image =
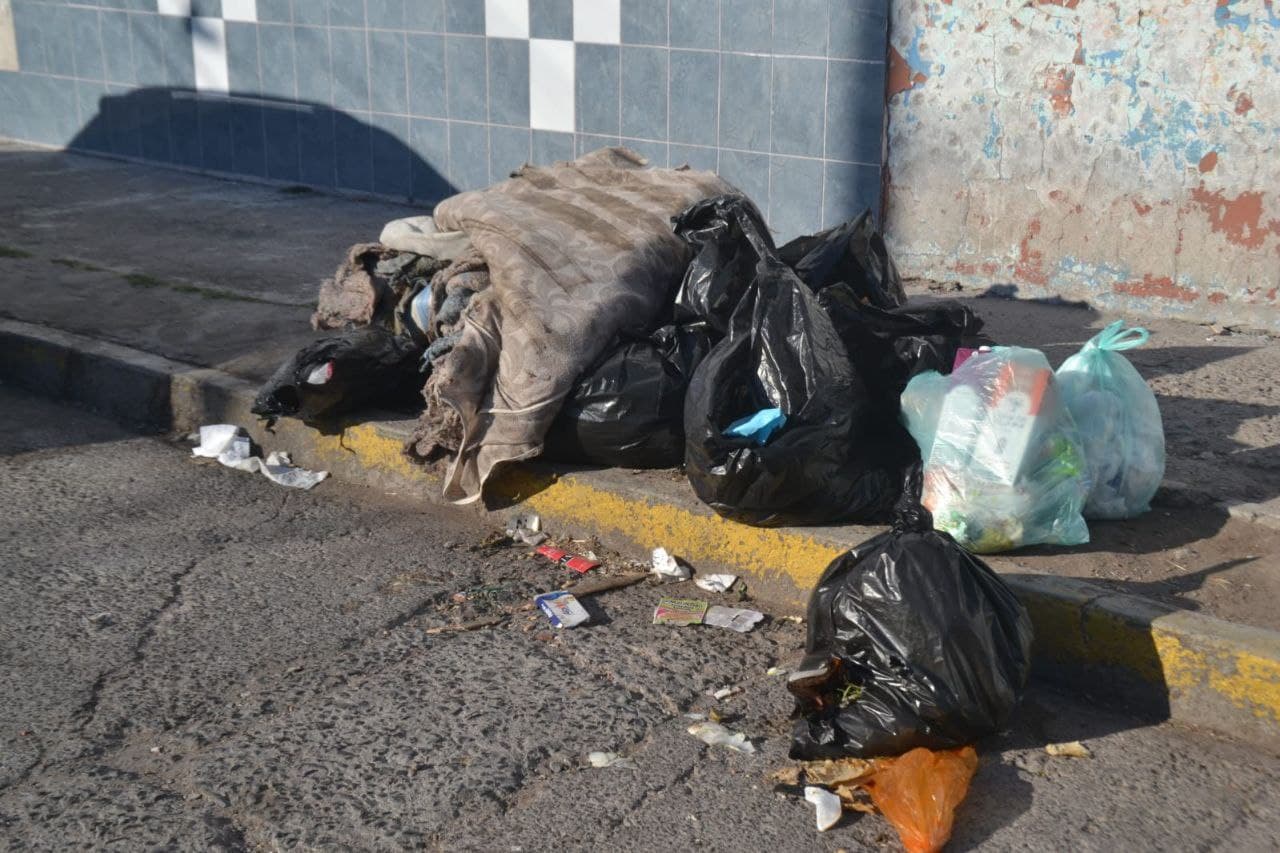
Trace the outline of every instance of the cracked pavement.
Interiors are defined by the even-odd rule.
[[[526,549],[495,546],[474,516],[327,481],[311,493],[288,492],[259,477],[194,461],[180,445],[131,434],[88,414],[0,388],[0,741],[0,849],[123,849],[772,850],[899,849],[893,830],[878,816],[848,817],[828,834],[815,832],[811,806],[774,790],[765,775],[785,763],[791,704],[780,678],[765,673],[801,650],[803,627],[772,618],[747,636],[703,626],[681,629],[649,624],[659,591],[649,582],[588,598],[591,626],[556,632],[538,612],[518,609],[567,576]],[[1006,732],[981,745],[982,765],[958,820],[953,850],[1275,849],[1280,845],[1279,760],[1244,744],[1100,710],[1095,697],[1071,697],[1038,684]],[[713,707],[757,745],[754,757],[708,747],[687,734],[684,713]],[[1084,739],[1093,759],[1048,758],[1045,742]],[[638,769],[588,767],[585,756],[598,749],[632,757]],[[474,631],[433,633],[434,628],[508,612],[503,624]],[[743,693],[716,703],[706,694],[727,683]],[[733,603],[685,584],[678,594]]]

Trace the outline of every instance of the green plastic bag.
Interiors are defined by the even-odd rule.
[[[935,528],[951,534],[962,546],[976,553],[991,553],[1034,544],[1077,545],[1090,540],[1082,511],[1089,488],[1085,460],[1075,423],[1062,401],[1053,372],[1045,356],[1037,350],[1013,347],[981,349],[947,377],[931,371],[914,376],[902,395],[902,414],[907,428],[920,447],[923,464],[922,504],[932,512]]]
[[[1085,517],[1101,519],[1130,518],[1146,512],[1163,478],[1165,463],[1165,442],[1160,411],[1154,393],[1129,361],[1120,352],[1146,344],[1150,334],[1144,328],[1125,328],[1124,321],[1116,321],[1084,345],[1080,352],[1067,359],[1056,373],[1064,400],[1080,430],[1092,486],[1085,507]]]

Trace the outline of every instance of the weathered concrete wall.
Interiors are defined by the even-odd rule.
[[[894,0],[891,42],[888,232],[905,273],[967,286],[1016,285],[1018,295],[1084,298],[1107,310],[1151,312],[1280,330],[1280,0]]]

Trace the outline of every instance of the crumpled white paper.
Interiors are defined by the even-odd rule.
[[[199,430],[199,445],[191,450],[194,456],[215,459],[224,466],[244,471],[260,473],[273,482],[289,488],[310,489],[328,477],[328,471],[315,472],[294,466],[287,452],[276,451],[269,454],[265,461],[252,455],[252,446],[249,438],[239,426],[227,424],[201,426]]]
[[[836,825],[839,821],[843,810],[840,798],[835,794],[823,788],[815,786],[806,786],[804,790],[805,800],[816,807],[816,824],[818,831],[825,831]]]
[[[718,627],[725,628],[741,633],[748,633],[764,618],[764,614],[755,610],[739,608],[732,608],[716,605],[712,605],[708,610],[704,618],[704,623]]]
[[[734,751],[746,754],[754,754],[756,750],[750,740],[742,732],[732,732],[721,724],[715,722],[707,721],[695,723],[688,727],[687,731],[707,744],[712,746],[719,745]]]
[[[737,575],[727,574],[709,574],[701,576],[695,580],[695,585],[702,589],[711,592],[726,592],[733,586],[737,579]]]
[[[680,563],[663,548],[659,547],[654,549],[652,553],[652,571],[660,576],[672,578],[681,581],[688,580],[692,575],[692,570],[687,566]]]

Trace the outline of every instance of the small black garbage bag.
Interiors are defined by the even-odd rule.
[[[733,313],[755,277],[757,265],[765,255],[774,255],[775,248],[762,215],[748,197],[740,195],[721,195],[697,202],[673,219],[674,231],[694,249],[694,257],[687,269],[674,299],[673,313],[676,323],[707,322],[717,339],[728,333]]]
[[[623,340],[596,360],[580,377],[548,433],[543,454],[551,459],[632,468],[665,468],[679,466],[684,460],[685,444],[683,416],[686,390],[693,372],[711,347],[711,333],[705,324],[697,323],[685,326],[666,325],[643,339]]]
[[[796,238],[778,250],[779,258],[794,270],[802,280],[816,291],[837,283],[845,283],[862,302],[880,309],[892,309],[906,303],[906,296],[901,279],[881,234],[875,229],[870,210],[866,210],[857,217],[840,225],[813,235]]]
[[[793,759],[892,756],[916,747],[935,749],[958,747],[999,730],[1016,705],[1030,670],[1031,621],[1009,587],[983,562],[960,547],[948,534],[933,530],[928,511],[919,505],[918,465],[909,511],[900,513],[893,529],[861,544],[830,563],[812,593],[807,611],[808,633],[805,662],[788,679],[801,717],[795,724],[790,753]]]
[[[260,390],[252,407],[253,413],[268,418],[294,416],[308,422],[324,417],[331,417],[369,406],[398,409],[420,408],[423,381],[418,364],[423,350],[410,339],[380,327],[364,327],[316,341],[304,347],[282,365]]]

